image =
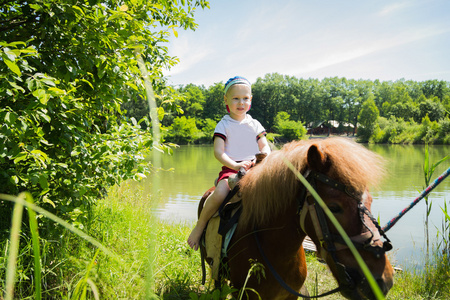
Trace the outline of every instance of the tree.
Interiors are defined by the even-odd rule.
[[[283,107],[283,99],[285,99],[284,89],[285,83],[283,76],[277,73],[270,74],[266,74],[263,78],[257,78],[257,82],[252,85],[252,92],[253,96],[252,105],[252,110],[251,115],[260,121],[264,127],[270,129],[274,124],[274,120],[276,113],[280,111],[280,107]]]
[[[362,104],[361,110],[358,116],[358,119],[362,127],[359,128],[358,136],[363,139],[368,140],[373,133],[376,127],[376,123],[379,116],[379,111],[376,105],[374,99],[373,95]]]
[[[296,140],[301,139],[305,137],[307,132],[306,129],[301,122],[292,121],[289,114],[283,111],[281,111],[276,115],[274,123],[275,123],[274,127],[275,131],[288,140]]]
[[[209,87],[205,92],[205,106],[203,110],[203,120],[208,118],[214,120],[215,122],[219,122],[226,112],[224,101],[224,85],[221,81]]]
[[[149,120],[126,119],[120,104],[139,98],[145,99],[143,83],[136,61],[137,52],[144,58],[150,71],[150,79],[157,93],[161,92],[164,86],[162,70],[175,64],[177,60],[167,54],[166,38],[177,26],[186,29],[195,29],[193,14],[196,7],[205,7],[209,4],[203,0],[186,0],[179,4],[165,1],[149,1],[145,0],[123,1],[112,0],[104,1],[95,0],[76,2],[68,0],[33,0],[29,1],[3,1],[0,11],[0,54],[0,119],[3,125],[0,129],[0,193],[14,194],[29,190],[40,205],[81,226],[91,205],[104,194],[106,188],[128,178],[140,177],[152,169],[144,160],[144,156],[152,147],[152,137],[149,131],[142,131],[140,124]],[[0,208],[2,219],[1,230],[9,227],[10,206],[2,202]]]
[[[137,99],[145,99],[144,82],[137,64],[137,58],[143,58],[149,73],[149,79],[158,97],[162,94],[165,84],[161,69],[175,65],[177,59],[169,56],[165,44],[168,35],[178,27],[185,29],[195,29],[193,14],[196,7],[207,7],[205,0],[184,0],[180,3],[161,0],[109,0],[105,1],[95,0],[78,1],[64,0],[31,0],[27,1],[2,1],[0,11],[0,193],[15,195],[24,191],[30,191],[38,205],[79,227],[86,226],[90,211],[97,199],[104,196],[108,187],[130,178],[142,178],[152,170],[152,164],[144,160],[154,146],[147,116],[138,121],[133,117],[127,117],[121,107],[123,103]],[[0,239],[4,244],[11,224],[11,205],[0,200]],[[59,228],[39,216],[40,236],[41,240],[59,236]],[[48,272],[41,283],[56,294],[48,298],[61,297],[55,286],[61,286],[59,274]],[[23,256],[21,260],[24,268],[21,283],[29,291],[34,279],[32,266],[26,265],[31,256]],[[46,256],[53,259],[42,262],[52,264],[56,260],[60,243],[46,243]],[[29,245],[27,227],[23,226],[21,241]],[[169,151],[167,145],[155,144],[158,149]],[[158,116],[164,116],[164,107],[159,107]],[[54,266],[44,265],[42,269],[51,270]],[[148,124],[146,131],[141,128],[143,122]]]
[[[392,115],[398,118],[402,118],[405,120],[413,119],[413,120],[417,121],[419,117],[419,108],[412,102],[406,102],[404,103],[397,103],[391,106],[389,110],[389,115]]]
[[[183,144],[187,144],[192,143],[200,137],[200,132],[198,129],[194,118],[183,116],[175,118],[173,124],[169,127],[167,132],[164,137],[167,140],[177,143]]]
[[[180,105],[184,112],[188,116],[197,118],[201,117],[205,103],[205,98],[204,93],[202,88],[192,84],[187,85],[179,90],[185,95],[185,101]]]
[[[425,116],[428,116],[431,121],[437,121],[443,118],[444,118],[446,112],[444,107],[437,97],[434,97],[432,100],[428,99],[424,101],[419,103],[420,118],[425,118]]]

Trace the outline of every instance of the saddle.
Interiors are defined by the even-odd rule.
[[[209,221],[207,226],[203,234],[201,243],[204,247],[204,252],[201,248],[202,264],[202,269],[203,275],[202,280],[202,284],[205,284],[206,272],[204,265],[204,260],[208,263],[211,269],[211,276],[216,282],[220,280],[220,266],[233,233],[236,227],[241,211],[241,199],[239,193],[239,186],[237,183],[230,191],[228,195],[223,202],[218,211]],[[238,173],[236,178],[243,176]]]
[[[211,276],[215,281],[216,284],[220,284],[223,261],[226,256],[227,249],[238,223],[242,208],[242,200],[239,191],[239,181],[246,173],[245,169],[242,168],[236,175],[229,176],[228,183],[230,187],[230,192],[224,200],[217,213],[210,219],[206,228],[202,236],[201,246],[200,248],[202,267],[202,284],[205,284],[206,278],[206,272],[205,261],[209,264],[211,271]],[[263,160],[268,155],[264,154],[256,154],[256,164]]]

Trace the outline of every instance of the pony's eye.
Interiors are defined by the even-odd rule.
[[[333,214],[339,213],[343,211],[342,210],[340,206],[336,205],[329,205],[328,207]]]

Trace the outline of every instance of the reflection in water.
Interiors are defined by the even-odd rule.
[[[162,160],[162,167],[166,170],[174,167],[174,171],[159,171],[156,176],[160,176],[161,201],[154,212],[161,218],[174,221],[193,222],[197,219],[197,204],[204,192],[213,186],[214,180],[217,176],[221,166],[219,162],[214,158],[212,144],[203,146],[183,146],[175,150],[173,156],[163,155]],[[372,208],[372,212],[375,217],[380,219],[382,226],[412,202],[424,188],[423,166],[424,152],[424,145],[366,145],[369,149],[383,156],[387,161],[388,173],[385,180],[378,189],[371,191],[374,201]],[[421,200],[415,207],[399,220],[397,224],[389,230],[388,235],[394,245],[395,253],[394,261],[403,266],[421,264],[424,250],[424,239],[425,201]],[[433,203],[430,219],[430,238],[436,239],[437,231],[442,232],[442,213],[440,207],[444,206],[444,201],[450,202],[450,179],[446,178],[430,195],[430,199]],[[432,163],[450,154],[450,146],[435,145],[430,147],[430,155]],[[450,159],[438,166],[434,174],[433,180],[450,166]],[[149,186],[150,179],[143,184]]]

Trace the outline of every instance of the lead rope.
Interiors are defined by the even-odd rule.
[[[391,227],[395,225],[397,221],[421,200],[429,193],[450,174],[450,168],[449,168],[431,184],[407,207],[403,210],[395,217],[390,220],[382,229],[386,233]]]

